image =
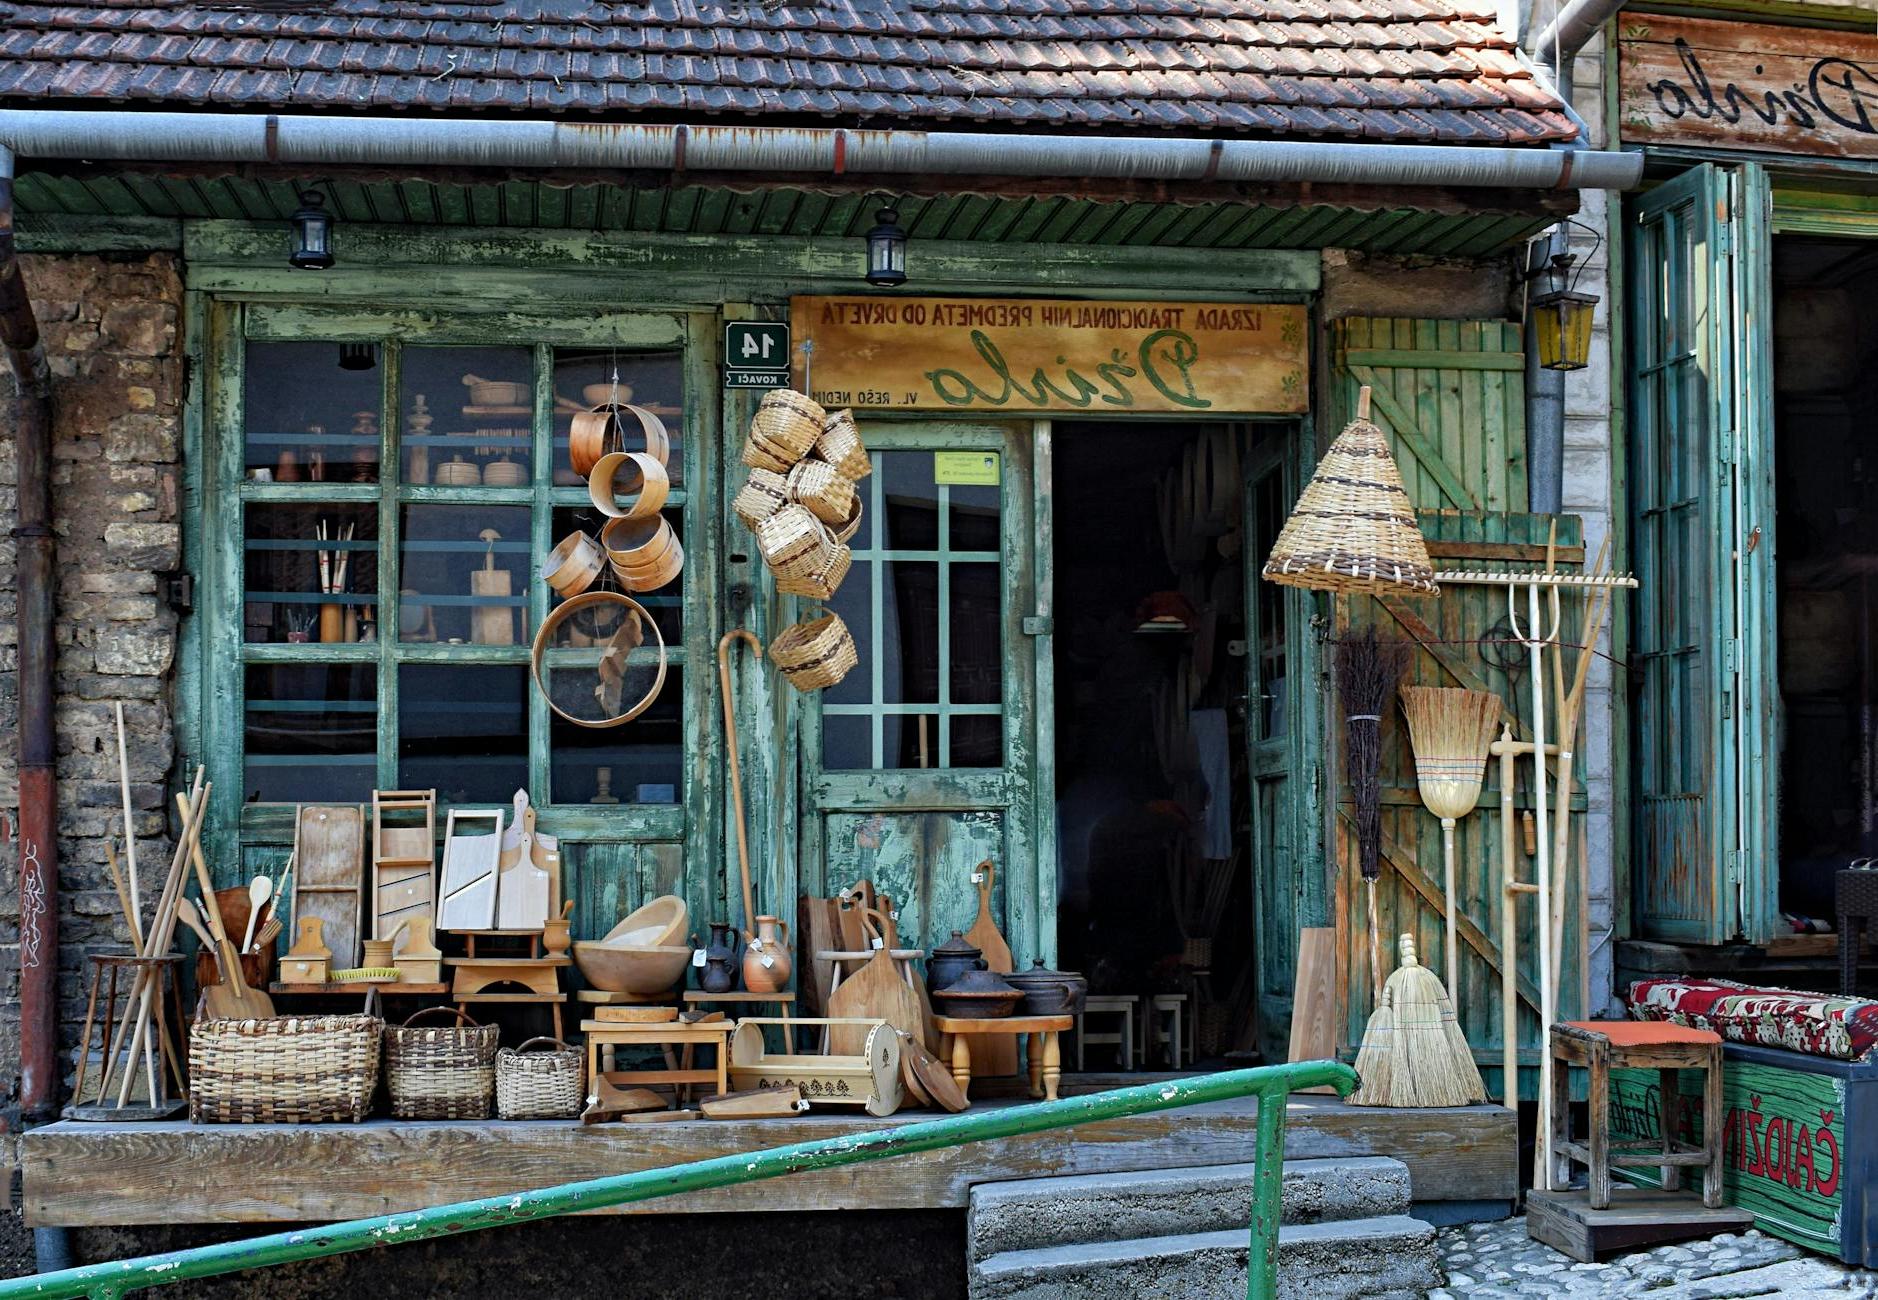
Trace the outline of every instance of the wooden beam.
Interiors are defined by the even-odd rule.
[[[33,1227],[192,1223],[279,1223],[333,1221],[522,1190],[922,1121],[929,1115],[910,1111],[884,1120],[824,1111],[802,1117],[741,1124],[703,1122],[641,1127],[521,1121],[508,1123],[371,1121],[360,1125],[55,1124],[30,1131],[21,1140],[26,1222]],[[975,1183],[1057,1175],[1134,1171],[1241,1162],[1255,1138],[1256,1104],[1251,1099],[905,1156],[864,1169],[840,1168],[606,1210],[639,1214],[785,1210],[963,1208]],[[1513,1113],[1496,1106],[1417,1110],[1354,1107],[1333,1099],[1293,1097],[1288,1113],[1285,1153],[1288,1159],[1364,1154],[1396,1157],[1408,1165],[1417,1201],[1511,1200],[1517,1192]]]
[[[183,244],[182,222],[172,218],[39,214],[19,213],[16,219],[20,251],[33,254],[64,254],[129,252],[154,252],[180,250]]]

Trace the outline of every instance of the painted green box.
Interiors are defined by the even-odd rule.
[[[1878,1197],[1874,1197],[1874,1178],[1878,1178],[1878,1062],[1849,1063],[1775,1048],[1725,1044],[1724,1190],[1726,1203],[1752,1211],[1761,1230],[1860,1267],[1878,1266]],[[1660,1141],[1658,1075],[1654,1070],[1616,1070],[1612,1075],[1611,1130],[1613,1144],[1647,1144]],[[1696,1071],[1681,1071],[1681,1141],[1699,1142],[1701,1118],[1700,1076]],[[1619,1170],[1619,1175],[1646,1186],[1660,1186],[1659,1170]],[[1684,1186],[1699,1186],[1700,1172],[1688,1171]]]

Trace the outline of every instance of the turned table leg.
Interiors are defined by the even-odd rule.
[[[952,1035],[951,1052],[951,1067],[954,1079],[958,1086],[962,1095],[968,1095],[972,1074],[969,1041],[969,1035],[963,1034]]]
[[[1027,1058],[1029,1078],[1029,1094],[1033,1099],[1043,1096],[1043,1034],[1032,1033],[1027,1036]]]
[[[1046,1098],[1051,1101],[1057,1100],[1061,1070],[1059,1036],[1056,1031],[1044,1033],[1042,1077]]]

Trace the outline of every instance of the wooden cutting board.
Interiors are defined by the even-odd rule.
[[[986,859],[975,869],[974,876],[979,898],[979,908],[977,917],[965,936],[967,942],[979,948],[987,969],[997,974],[1009,974],[1014,968],[1012,952],[993,918],[992,903],[995,869],[992,860]],[[1017,1048],[1015,1036],[985,1035],[972,1045],[972,1074],[974,1078],[1007,1076],[1017,1073]]]
[[[496,892],[496,928],[506,930],[535,930],[544,927],[552,905],[553,880],[549,872],[537,864],[535,857],[535,814],[525,791],[517,791],[508,831],[504,834],[498,865]]]
[[[910,1090],[927,1102],[953,1113],[959,1113],[969,1108],[969,1099],[959,1088],[948,1067],[926,1049],[922,1043],[910,1035],[902,1035],[903,1080]],[[981,1042],[997,1036],[981,1036]]]
[[[875,906],[874,890],[871,881],[863,879],[846,891],[838,901],[837,917],[840,940],[838,951],[864,951],[867,947],[864,920],[861,909]],[[858,908],[851,900],[861,899]]]
[[[807,977],[799,980],[799,992],[806,1016],[815,1017],[823,1015],[832,987],[834,962],[815,959],[814,953],[836,950],[841,938],[836,902],[830,899],[804,895],[799,898],[798,925],[802,949],[797,966],[798,972],[805,972]]]
[[[1289,1043],[1288,1060],[1294,1062],[1336,1058],[1337,1026],[1335,995],[1335,928],[1306,927],[1300,930]],[[1325,1085],[1305,1091],[1334,1093],[1334,1089]]]
[[[334,967],[354,967],[359,961],[365,868],[365,817],[361,805],[307,806],[298,809],[295,824],[293,917],[317,916],[324,922],[323,939],[332,954]]]
[[[885,947],[885,917],[868,908],[861,914],[869,929],[868,944],[879,938],[883,944],[859,970],[846,978],[830,998],[829,1017],[839,1019],[846,1018],[885,1021],[902,1032],[922,1037],[926,1029],[921,1018],[919,1002]],[[868,1025],[831,1025],[829,1055],[857,1056],[864,1052],[868,1031]]]

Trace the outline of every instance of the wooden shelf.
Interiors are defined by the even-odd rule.
[[[774,993],[756,993],[745,991],[735,991],[715,994],[699,990],[687,990],[682,994],[684,1002],[694,1004],[729,1003],[755,1003],[760,1004],[795,1003],[796,993],[792,991],[782,991]]]
[[[566,993],[543,994],[531,993],[477,993],[453,995],[450,1000],[459,1004],[483,1003],[488,1004],[564,1004],[568,1001]]]
[[[363,996],[374,988],[382,994],[417,995],[442,995],[448,993],[450,986],[445,983],[407,983],[396,981],[349,981],[322,984],[288,983],[275,982],[268,986],[270,994],[294,996],[306,995]]]

